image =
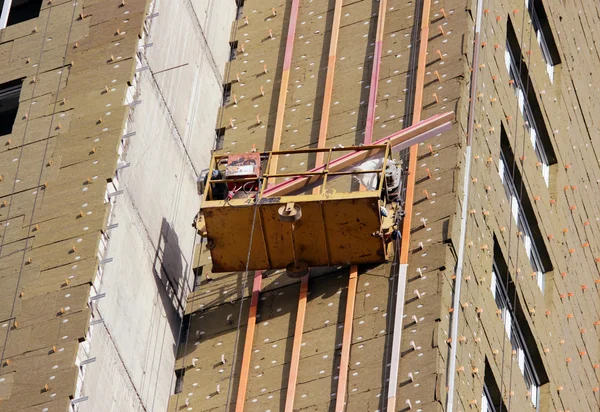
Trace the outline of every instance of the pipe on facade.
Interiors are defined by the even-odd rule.
[[[480,35],[483,7],[483,0],[477,0],[477,6],[473,57],[471,75],[470,97],[468,117],[466,153],[466,163],[463,181],[463,196],[461,214],[460,231],[455,276],[453,303],[453,310],[451,319],[450,342],[449,354],[447,364],[447,382],[448,394],[446,402],[446,412],[452,412],[454,400],[456,368],[456,356],[458,344],[457,336],[458,332],[459,317],[461,309],[460,303],[463,272],[463,264],[465,251],[466,231],[470,182],[472,140],[474,125],[474,117],[476,97],[479,54]]]

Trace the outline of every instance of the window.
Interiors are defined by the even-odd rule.
[[[485,384],[484,384],[482,396],[482,402],[481,411],[484,412],[496,412],[496,409],[489,393],[489,390]]]
[[[537,41],[541,49],[543,58],[546,63],[546,68],[551,82],[553,82],[554,68],[555,65],[560,64],[560,56],[549,23],[548,18],[543,5],[542,0],[525,0],[526,7],[528,8],[531,19],[532,26],[536,35]]]
[[[514,156],[503,125],[501,126],[501,148],[499,166],[499,174],[505,190],[506,195],[510,203],[511,213],[519,231],[521,232],[526,252],[533,270],[536,274],[537,285],[544,294],[545,278],[545,272],[549,271],[552,267],[549,255],[540,231],[531,202],[525,190],[520,191],[523,182],[522,177],[514,161]]]
[[[0,85],[0,136],[12,133],[14,124],[18,110],[20,94],[22,85],[22,79],[17,80],[6,83]]]
[[[244,4],[244,0],[236,0],[237,11],[236,12],[236,19],[238,20],[242,18],[243,14]]]
[[[175,371],[176,379],[175,387],[174,390],[174,394],[177,394],[182,392],[184,384],[184,380],[185,370],[186,369],[182,368]]]
[[[537,408],[539,407],[539,391],[540,383],[535,372],[533,364],[526,347],[524,339],[518,324],[515,320],[514,311],[505,288],[503,284],[496,264],[494,264],[492,283],[492,291],[498,307],[501,311],[501,318],[504,324],[506,332],[511,343],[513,356],[515,359],[524,378],[526,387],[530,395],[530,399],[533,405]],[[493,407],[490,411],[497,411]]]
[[[231,94],[232,84],[230,83],[228,83],[223,86],[223,96],[222,105],[225,106],[230,103],[231,99]]]
[[[540,386],[548,381],[539,352],[521,306],[517,297],[514,283],[508,273],[508,269],[502,256],[500,248],[494,236],[494,259],[492,271],[491,290],[497,305],[507,335],[511,343],[513,356],[517,363],[526,385],[531,403],[539,410]],[[499,409],[487,409],[491,411],[496,411]]]
[[[232,61],[236,59],[237,55],[238,41],[236,40],[237,41],[230,42],[230,54],[229,61]]]
[[[215,144],[215,150],[222,150],[224,146],[224,142],[225,132],[226,128],[222,128],[216,129]]]
[[[517,101],[520,112],[523,116],[525,129],[529,132],[531,142],[541,167],[542,175],[547,186],[549,186],[550,166],[556,163],[556,157],[545,123],[528,70],[523,60],[522,53],[510,18],[507,27],[507,38],[505,56],[505,63]]]
[[[0,0],[0,8],[1,12],[0,17],[0,29],[32,19],[37,18],[39,15],[42,4],[42,0]]]
[[[484,384],[482,394],[481,412],[506,412],[507,410],[505,406],[495,379],[488,360],[486,357],[485,364]]]

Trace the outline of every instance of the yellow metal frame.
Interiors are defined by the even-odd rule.
[[[243,206],[253,199],[233,199],[226,201],[210,199],[212,192],[212,183],[235,183],[240,184],[261,181],[259,199],[264,199],[264,190],[278,178],[289,178],[315,176],[323,176],[323,184],[317,185],[320,189],[316,195],[291,195],[295,199],[302,199],[299,201],[318,200],[331,200],[332,195],[322,196],[326,193],[327,183],[330,176],[335,177],[349,175],[372,174],[380,174],[379,185],[376,190],[379,197],[383,188],[383,174],[386,168],[388,159],[391,153],[390,143],[387,144],[329,148],[314,148],[265,152],[261,156],[268,156],[265,170],[269,170],[273,158],[290,154],[317,153],[327,153],[327,159],[323,171],[312,172],[306,171],[302,172],[280,173],[271,174],[267,173],[263,174],[258,178],[235,178],[212,180],[212,173],[214,169],[230,156],[226,155],[213,155],[209,168],[208,176],[202,201],[202,210],[206,207],[219,207],[227,204]],[[384,153],[382,168],[374,170],[362,171],[329,172],[329,167],[334,152],[351,152],[370,151],[374,149],[379,149]],[[352,191],[334,195],[332,197],[347,198],[346,194],[352,194],[350,198],[360,197],[359,191]],[[279,197],[288,201],[290,196]],[[367,192],[370,197],[374,190]]]
[[[202,211],[211,248],[213,272],[242,271],[246,269],[247,254],[250,248],[249,270],[280,269],[297,260],[302,260],[310,266],[332,266],[339,265],[377,263],[385,260],[385,244],[381,231],[382,218],[379,209],[384,203],[380,199],[384,187],[385,171],[391,151],[389,144],[371,146],[268,152],[262,156],[268,166],[263,170],[269,170],[270,162],[279,155],[327,152],[325,165],[321,171],[265,174],[257,178],[237,178],[212,180],[212,170],[226,164],[227,155],[214,155],[211,162],[202,205]],[[329,165],[336,152],[372,151],[379,148],[383,156],[382,168],[365,171],[343,171],[329,172]],[[262,196],[269,183],[282,178],[290,178],[312,176],[317,178],[316,186],[318,190],[272,197]],[[213,183],[233,183],[239,186],[250,182],[260,182],[259,201],[254,198],[235,198],[228,200],[210,200]],[[335,191],[330,186],[331,180],[336,177],[361,174],[379,174],[378,188],[368,191]],[[282,206],[291,203],[300,206],[303,217],[291,227],[289,222],[280,221],[278,210]]]

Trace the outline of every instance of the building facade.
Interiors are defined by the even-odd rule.
[[[175,378],[173,367],[185,297],[192,286],[189,275],[195,234],[191,226],[199,201],[196,178],[207,164],[215,141],[214,127],[222,94],[222,71],[229,54],[229,24],[235,17],[235,5],[211,1],[122,1],[8,0],[1,2],[0,35],[0,247],[0,411],[166,411]]]
[[[448,411],[597,411],[600,407],[600,257],[597,195],[600,173],[595,147],[600,144],[598,54],[600,7],[590,0],[567,2],[543,0],[401,0],[222,0],[4,0],[0,20],[0,411],[293,411],[372,411],[395,410]],[[214,149],[219,154],[368,144],[452,113],[452,127],[396,155],[407,169],[402,238],[389,245],[395,256],[378,265],[314,268],[309,276],[293,280],[282,270],[214,274],[206,243],[191,225],[200,205],[199,182]],[[303,172],[324,162],[311,153],[281,158],[273,170],[282,173]]]
[[[598,287],[599,283],[595,188],[599,171],[595,153],[600,131],[594,120],[599,84],[593,72],[599,63],[595,42],[599,6],[589,1],[570,4],[540,0],[516,1],[333,1],[329,2],[246,0],[233,24],[231,57],[224,82],[227,91],[220,124],[223,153],[317,147],[325,133],[327,147],[361,144],[369,134],[373,141],[449,110],[456,114],[452,129],[420,144],[407,186],[407,203],[412,198],[407,242],[408,268],[403,270],[402,258],[377,266],[314,271],[306,284],[279,271],[263,272],[258,300],[250,298],[256,290],[252,273],[228,274],[211,273],[210,252],[199,251],[200,285],[188,298],[187,343],[181,345],[176,366],[178,382],[169,410],[325,410],[380,411],[385,410],[596,411],[599,405]],[[278,164],[280,171],[305,171],[316,163],[310,156],[303,162]],[[375,87],[376,105],[370,103]]]

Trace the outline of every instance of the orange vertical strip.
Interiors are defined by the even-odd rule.
[[[417,159],[418,149],[418,145],[412,145],[409,150],[409,157],[408,172],[405,201],[405,216],[403,221],[402,234],[400,257],[399,261],[400,265],[408,264],[408,257],[410,246],[410,237],[413,209]],[[426,61],[429,29],[430,9],[430,0],[424,0],[423,5],[418,63],[412,124],[418,123],[421,119]],[[387,411],[396,411],[396,396],[388,398]],[[396,296],[397,301],[396,304],[404,304],[404,296]],[[394,333],[400,333],[400,331],[394,331]]]
[[[410,234],[414,195],[414,190],[416,174],[416,169],[418,146],[414,145],[410,147],[407,184],[405,206],[405,215],[403,223],[401,248],[400,259],[400,264],[404,264],[408,263],[408,258],[410,239]],[[413,117],[412,124],[416,124],[420,121],[422,110],[423,92],[429,27],[430,0],[425,0],[423,6],[423,19],[420,40],[420,44],[416,82],[416,86]]]
[[[249,314],[242,361],[235,411],[238,412],[242,412],[244,408],[248,379],[252,350],[253,340],[255,332],[256,319],[257,309],[262,281],[262,271],[255,271],[254,277],[252,294],[250,304]]]
[[[317,147],[321,148],[325,146],[328,128],[331,102],[336,61],[337,47],[341,17],[341,11],[343,0],[336,0],[330,45],[329,56],[320,127]],[[309,275],[305,275],[301,280],[301,285],[296,322],[296,326],[294,338],[286,399],[285,411],[289,412],[293,411],[293,407],[295,395],[300,358],[303,328],[306,310],[306,299],[308,288]],[[320,152],[316,154],[316,167],[322,166],[324,159],[324,152]],[[318,194],[319,186],[312,191]]]
[[[347,298],[344,323],[344,331],[342,343],[342,351],[339,369],[338,385],[336,395],[336,401],[335,412],[343,412],[345,404],[348,380],[348,373],[350,358],[350,351],[352,340],[353,320],[357,286],[358,268],[355,264],[350,267],[350,274],[347,293]],[[377,24],[377,28],[374,57],[374,62],[371,83],[364,143],[369,144],[372,142],[378,85],[385,19],[387,6],[387,0],[381,0]],[[361,185],[361,191],[366,190]]]
[[[354,311],[357,285],[358,271],[356,265],[352,265],[350,271],[350,275],[348,287],[346,309],[344,323],[344,329],[340,365],[337,390],[335,412],[343,412],[345,403],[350,356],[350,352]]]
[[[299,10],[300,0],[293,0],[290,15],[283,67],[282,78],[281,76],[280,90],[272,150],[279,150],[283,126],[283,121],[291,63]],[[256,320],[256,315],[262,281],[262,271],[256,271],[255,274],[250,308],[242,361],[236,404],[236,412],[242,412],[244,408],[245,399],[248,382],[248,376],[252,351],[253,340],[255,332]],[[277,171],[277,157],[275,156],[271,161],[269,173],[273,173]]]
[[[370,92],[368,104],[367,116],[364,141],[364,144],[371,144],[374,129],[375,113],[377,104],[376,103],[378,88],[378,84],[381,64],[385,19],[387,6],[387,0],[380,0],[380,4],[378,17],[376,39],[375,43],[374,58],[370,87]]]
[[[307,298],[308,284],[308,275],[302,277],[301,286],[298,304],[298,308],[293,345],[291,360],[290,371],[287,390],[285,407],[284,412],[293,412],[293,407],[297,381],[299,361],[300,361],[300,354],[302,339],[302,333],[304,325]]]
[[[322,113],[319,132],[318,143],[318,148],[323,148],[325,146],[328,130],[330,110],[332,97],[333,85],[337,55],[337,46],[339,35],[343,0],[336,0],[334,11],[334,15],[331,34],[327,72],[323,102]],[[317,167],[323,164],[325,152],[319,152],[316,156],[316,165]]]
[[[292,59],[293,45],[295,38],[300,0],[293,0],[290,15],[283,66],[277,110],[273,141],[272,147],[271,151],[276,151],[280,149],[285,109],[289,82],[291,63]],[[273,156],[268,174],[276,173],[278,165],[278,156]],[[270,179],[271,185],[274,181]]]

